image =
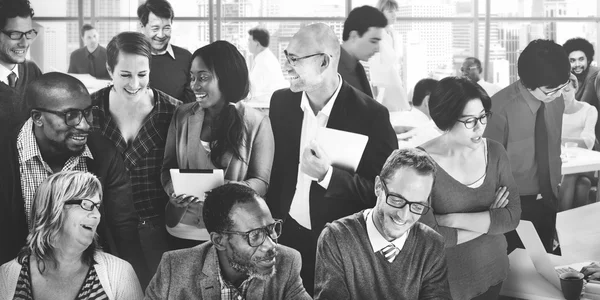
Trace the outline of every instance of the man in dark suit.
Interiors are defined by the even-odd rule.
[[[337,70],[340,54],[339,42],[333,31],[326,24],[312,24],[301,29],[291,40],[285,52],[287,60],[284,68],[290,76],[290,89],[277,90],[272,97],[269,112],[275,141],[275,152],[269,190],[267,194],[267,202],[275,216],[285,219],[284,228],[285,235],[280,239],[281,243],[300,251],[303,261],[302,277],[309,294],[313,289],[315,256],[318,236],[326,223],[373,206],[376,200],[372,193],[374,178],[380,171],[386,159],[398,145],[394,131],[390,123],[387,109],[363,93],[343,81]],[[332,165],[329,157],[315,140],[318,129],[326,127],[368,136],[368,142],[355,172]]]
[[[81,29],[81,37],[84,43],[84,47],[78,49],[71,53],[68,73],[81,74],[89,74],[94,77],[100,79],[111,79],[106,66],[107,56],[106,48],[100,46],[98,41],[99,39],[98,32],[96,28],[89,24],[84,24]]]
[[[210,233],[210,241],[192,248],[173,251],[164,254],[157,272],[146,291],[146,299],[266,299],[307,300],[311,298],[304,289],[300,276],[301,258],[297,251],[277,244],[277,240],[281,233],[281,220],[273,219],[266,203],[254,190],[244,185],[231,183],[221,186],[207,193],[203,209],[203,217],[206,228]]]
[[[143,286],[148,282],[149,276],[143,256],[137,227],[138,217],[133,205],[130,179],[120,154],[112,144],[98,133],[91,132],[92,110],[92,102],[86,87],[78,80],[66,74],[53,72],[44,74],[29,84],[25,96],[31,109],[30,118],[17,130],[8,130],[0,125],[0,208],[0,265],[16,257],[18,252],[25,244],[29,229],[29,217],[36,190],[43,180],[54,173],[62,171],[86,171],[94,174],[100,179],[103,189],[103,199],[100,209],[102,216],[98,231],[103,250],[128,261],[134,268]]]

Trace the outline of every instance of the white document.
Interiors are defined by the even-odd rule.
[[[200,201],[204,201],[205,195],[206,192],[211,190],[224,184],[224,174],[222,169],[194,170],[190,170],[170,169],[170,172],[173,184],[174,191],[176,195],[183,194],[192,195],[198,197]]]
[[[558,274],[547,255],[544,247],[531,221],[521,220],[516,230],[524,246],[538,273],[539,273],[547,280],[555,286],[559,291],[561,290],[560,281]]]
[[[368,136],[324,127],[320,127],[317,132],[316,141],[325,152],[331,160],[333,166],[345,169],[350,171],[355,172],[359,164],[367,143],[368,141]]]
[[[557,214],[556,225],[557,233],[561,248],[562,255],[573,259],[582,260],[596,260],[600,259],[600,226],[597,225],[600,218],[600,202],[595,203],[561,212]]]

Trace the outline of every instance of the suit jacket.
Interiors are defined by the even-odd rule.
[[[101,245],[105,251],[128,261],[134,268],[143,285],[149,281],[148,270],[143,256],[137,227],[138,223],[138,217],[133,205],[130,180],[120,155],[112,144],[98,133],[93,132],[89,134],[87,145],[95,159],[87,161],[88,171],[98,176],[103,188],[103,201],[100,211],[102,217],[98,229]],[[16,138],[19,130],[0,133],[0,207],[0,250],[0,265],[16,257],[19,251],[25,244],[28,233],[28,229],[23,200]]]
[[[390,123],[389,114],[386,108],[365,94],[350,86],[347,82],[343,82],[326,127],[366,135],[369,139],[355,174],[334,166],[330,183],[327,190],[320,186],[317,182],[313,182],[310,189],[310,211],[312,228],[319,233],[326,223],[351,214],[366,208],[373,207],[376,201],[374,193],[374,177],[379,174],[385,161],[394,149],[399,148],[396,135]],[[296,188],[299,163],[301,131],[303,118],[303,112],[300,107],[302,92],[294,93],[289,88],[274,92],[270,106],[270,118],[275,140],[275,154],[271,176],[270,188],[267,194],[267,202],[274,216],[282,219],[287,217]]]
[[[107,62],[107,53],[106,48],[99,45],[96,49],[92,54],[94,58],[92,63],[94,67],[90,68],[90,62],[88,57],[90,54],[85,46],[76,50],[71,53],[69,66],[68,73],[83,74],[89,74],[94,77],[100,79],[111,79],[106,66]]]
[[[164,253],[158,269],[146,291],[145,299],[178,299],[221,300],[220,285],[218,277],[218,260],[216,250],[211,242],[206,242],[196,247],[168,252]],[[312,299],[303,287],[300,272],[302,264],[300,255],[297,251],[279,244],[275,268],[277,273],[267,280],[253,279],[247,291],[246,300],[260,299],[271,300],[276,299],[297,300]]]

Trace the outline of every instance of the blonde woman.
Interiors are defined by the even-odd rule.
[[[47,178],[38,188],[32,207],[32,224],[26,245],[20,252],[17,258],[0,267],[0,299],[99,299],[142,299],[143,293],[135,272],[129,263],[97,249],[96,232],[101,217],[99,209],[102,204],[102,188],[99,180],[91,173],[75,171],[57,173]]]

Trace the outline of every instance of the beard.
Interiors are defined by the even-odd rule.
[[[266,280],[275,275],[276,271],[275,267],[272,268],[271,272],[265,274],[259,272],[255,262],[253,262],[251,257],[245,257],[239,253],[232,247],[232,254],[229,259],[229,263],[232,268],[238,272],[246,275],[250,278],[258,278],[264,280]],[[267,257],[271,257],[276,255],[276,251],[271,250],[264,256]],[[259,260],[264,257],[260,257],[256,259]]]

